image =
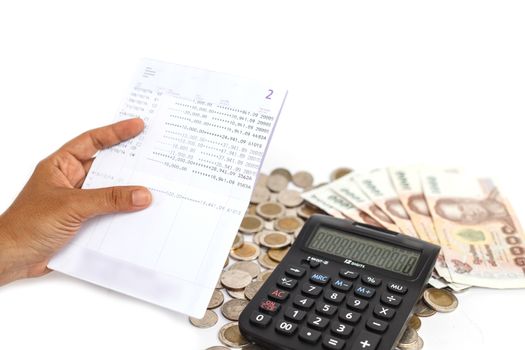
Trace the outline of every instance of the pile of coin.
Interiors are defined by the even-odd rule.
[[[241,313],[278,264],[282,261],[302,228],[304,221],[314,214],[324,212],[302,200],[301,193],[321,185],[314,185],[314,178],[309,172],[301,171],[294,174],[284,168],[276,168],[268,175],[260,173],[248,207],[232,246],[229,257],[225,263],[223,272],[218,282],[204,318],[200,319],[190,318],[191,325],[201,328],[209,328],[219,324],[218,339],[223,345],[209,347],[207,350],[221,350],[233,348],[241,348],[245,350],[256,350],[261,348],[245,339],[241,334],[237,323]],[[429,288],[425,292],[415,309],[411,320],[397,347],[401,350],[423,348],[423,341],[417,333],[421,325],[420,317],[431,316],[437,312],[451,312],[457,305],[457,300],[452,293],[444,290]],[[348,168],[338,168],[330,173],[330,182],[353,171]]]

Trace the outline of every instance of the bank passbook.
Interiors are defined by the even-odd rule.
[[[432,272],[440,247],[418,239],[367,225],[321,215],[314,215],[307,221],[290,250],[240,316],[239,325],[242,334],[248,339],[269,349],[290,350],[326,349],[341,350],[389,350],[393,348],[403,333],[414,306],[419,299]]]
[[[286,95],[286,90],[277,86],[227,74],[148,59],[144,59],[140,64],[116,115],[115,121],[136,117],[142,118],[146,124],[144,132],[133,139],[101,152],[96,158],[82,188],[95,188],[119,185],[144,185],[153,193],[153,204],[147,209],[136,213],[109,215],[89,221],[69,245],[50,261],[49,268],[200,319],[204,314],[250,199],[255,181]]]

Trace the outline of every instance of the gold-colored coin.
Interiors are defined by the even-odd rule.
[[[258,264],[254,262],[250,261],[241,261],[235,263],[229,268],[230,270],[235,269],[243,271],[249,273],[252,278],[252,279],[257,278],[257,277],[261,271],[261,270]]]
[[[436,315],[436,310],[435,310],[431,308],[421,301],[419,301],[416,305],[414,311],[415,315],[417,315],[419,317],[429,317],[434,315],[435,313]]]
[[[214,290],[212,297],[209,303],[207,308],[210,309],[214,309],[222,305],[224,301],[224,297],[223,293],[219,290]]]
[[[275,192],[280,192],[285,189],[286,189],[290,180],[288,179],[282,175],[278,174],[273,174],[275,175],[270,175],[267,182],[267,187],[270,191]]]
[[[298,208],[297,211],[297,215],[303,219],[307,219],[311,216],[315,214],[322,214],[322,211],[317,208],[312,206],[308,204],[304,204]]]
[[[248,304],[248,300],[232,299],[223,304],[222,308],[221,306],[221,311],[225,318],[226,318],[232,321],[238,321],[240,315],[245,308]]]
[[[232,249],[236,249],[241,247],[244,243],[244,236],[238,233],[237,234],[232,245]]]
[[[405,331],[401,337],[397,345],[400,349],[409,349],[416,344],[417,344],[418,339],[418,335],[416,331],[413,328],[407,327]]]
[[[314,181],[312,174],[306,171],[300,171],[295,173],[292,177],[292,181],[294,185],[300,188],[307,188],[312,186]]]
[[[421,323],[422,325],[420,318],[417,316],[415,315],[411,317],[408,322],[408,327],[412,328],[417,331],[421,328]]]
[[[217,315],[214,311],[210,310],[206,310],[205,316],[203,318],[199,319],[192,317],[189,318],[190,323],[194,326],[200,328],[208,328],[212,327],[216,324],[218,320],[218,316]]]
[[[258,260],[260,265],[268,269],[273,269],[279,264],[273,260],[265,253],[261,255]]]
[[[330,181],[333,181],[346,175],[352,172],[353,170],[350,168],[345,167],[341,167],[332,171],[330,175]]]
[[[244,300],[246,300],[246,298],[244,294],[244,289],[236,290],[232,290],[226,289],[227,294],[231,297],[235,299]]]
[[[277,231],[270,231],[265,233],[259,238],[260,244],[268,248],[282,248],[290,245],[292,241],[292,237],[290,235]]]
[[[288,169],[284,168],[277,168],[273,170],[272,170],[270,174],[270,176],[275,175],[280,175],[286,178],[288,182],[292,181],[292,175],[290,171]]]
[[[304,201],[302,197],[300,192],[293,190],[283,190],[278,194],[277,199],[278,201],[287,207],[291,208],[292,207],[296,207],[302,204]]]
[[[252,300],[255,296],[256,294],[264,283],[263,281],[255,281],[246,287],[244,293],[247,300]]]
[[[220,329],[219,334],[219,340],[225,345],[231,347],[238,348],[248,344],[250,342],[244,338],[240,332],[237,322],[232,322],[225,325]]]
[[[267,253],[270,258],[275,261],[279,263],[282,261],[290,249],[290,247],[284,247],[286,248],[273,249],[269,249]]]
[[[454,311],[458,305],[458,301],[454,294],[444,289],[429,288],[424,291],[423,295],[423,299],[425,303],[433,309],[439,312],[445,313]]]
[[[262,202],[267,201],[270,199],[271,194],[269,190],[265,187],[259,186],[255,186],[251,196],[250,203],[254,204],[258,204]]]
[[[270,276],[273,272],[273,270],[267,270],[263,272],[257,277],[257,281],[261,281],[265,282]]]
[[[251,234],[256,233],[262,230],[264,226],[264,221],[260,218],[258,216],[252,215],[245,215],[242,221],[240,226],[239,231],[243,233],[249,233]]]
[[[304,224],[304,221],[299,218],[295,216],[283,216],[283,217],[276,219],[274,223],[274,228],[275,230],[287,233],[292,234],[301,229]]]
[[[228,270],[223,272],[221,276],[221,282],[227,289],[231,289],[236,290],[243,289],[251,283],[252,279],[251,275],[247,272],[239,270]]]
[[[284,215],[286,210],[284,206],[282,204],[273,202],[264,202],[257,205],[256,210],[257,215],[258,215],[265,219],[270,220],[271,220],[275,219]]]
[[[245,261],[249,261],[254,260],[258,258],[260,254],[260,249],[256,244],[249,242],[244,242],[244,244],[240,247],[236,249],[232,249],[230,252],[230,256],[235,259]]]

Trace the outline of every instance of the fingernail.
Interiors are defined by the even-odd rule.
[[[151,195],[149,191],[144,189],[139,189],[141,190],[136,190],[132,192],[132,204],[137,207],[143,207],[147,205],[151,202]]]

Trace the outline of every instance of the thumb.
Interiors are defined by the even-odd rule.
[[[147,208],[152,203],[152,196],[150,192],[147,188],[138,186],[119,186],[115,187],[96,189],[80,190],[80,195],[75,206],[79,214],[87,219],[95,216],[118,212],[128,212],[135,211]]]

